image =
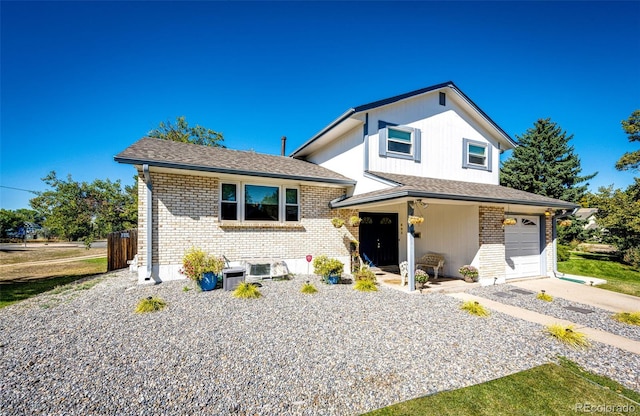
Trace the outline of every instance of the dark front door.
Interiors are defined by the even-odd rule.
[[[368,257],[376,266],[393,265],[398,265],[398,215],[394,213],[371,213],[361,212],[360,217],[362,220],[359,227],[360,246],[360,254],[364,260]]]

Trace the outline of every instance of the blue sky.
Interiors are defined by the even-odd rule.
[[[27,208],[32,194],[7,187],[39,191],[47,189],[41,178],[54,169],[61,177],[71,174],[74,180],[121,179],[124,184],[133,184],[134,168],[115,163],[112,158],[161,122],[184,114],[189,121],[224,133],[226,147],[275,154],[280,153],[280,136],[288,136],[287,150],[292,151],[349,108],[452,79],[466,94],[512,137],[523,134],[537,119],[549,117],[570,134],[585,174],[600,171],[591,182],[591,189],[610,184],[623,188],[632,182],[633,173],[615,171],[614,164],[625,151],[638,149],[628,141],[619,123],[640,106],[640,2],[267,2],[1,2],[1,104],[0,207],[7,209]]]

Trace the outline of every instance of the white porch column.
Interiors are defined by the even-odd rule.
[[[414,229],[414,225],[407,222],[408,225],[407,230],[407,251],[408,273],[408,283],[410,291],[415,291],[415,252]],[[412,205],[415,202],[407,202],[407,217],[414,215],[414,209]]]

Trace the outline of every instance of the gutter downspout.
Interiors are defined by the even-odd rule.
[[[149,165],[144,163],[142,167],[144,180],[146,185],[146,216],[147,220],[146,229],[146,275],[144,279],[145,281],[150,281],[152,277],[152,252],[153,254],[152,245],[153,220],[152,193],[152,183],[149,170]]]

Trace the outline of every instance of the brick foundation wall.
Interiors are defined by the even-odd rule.
[[[479,211],[479,265],[479,279],[504,279],[506,275],[505,266],[505,240],[502,222],[504,217],[504,209],[500,207],[479,206]]]

